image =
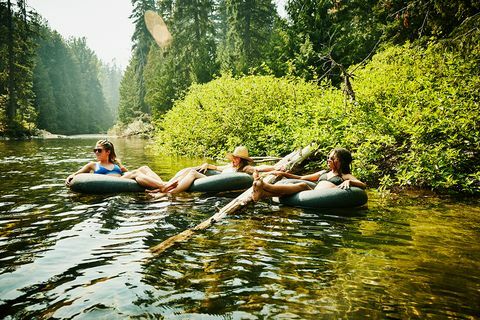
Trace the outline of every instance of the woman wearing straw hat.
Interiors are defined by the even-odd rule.
[[[268,165],[254,166],[250,164],[254,161],[249,156],[248,149],[242,145],[235,148],[234,153],[228,153],[225,157],[231,161],[228,165],[220,166],[205,163],[197,167],[183,169],[176,174],[167,184],[163,189],[170,193],[179,193],[188,190],[195,180],[206,177],[204,173],[208,170],[215,170],[223,173],[242,172],[251,174],[255,171],[260,172],[265,172],[280,169],[276,167]]]

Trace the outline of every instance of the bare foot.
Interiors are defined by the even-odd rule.
[[[164,197],[168,194],[163,193],[158,189],[154,190],[146,190],[147,195],[152,198],[157,199],[159,199]]]
[[[262,179],[259,179],[254,181],[252,187],[253,189],[251,199],[252,197],[252,201],[256,202],[264,198],[266,198],[274,196],[275,195],[265,190],[264,187],[265,184]]]
[[[252,176],[254,179],[256,181],[260,179],[260,175],[258,171],[256,170],[254,170]]]
[[[166,193],[167,193],[176,188],[178,184],[178,180],[176,180],[174,181],[166,183],[161,189],[161,192]]]
[[[145,192],[148,193],[153,193],[151,194],[156,193],[161,193],[162,191],[163,190],[156,188],[158,189],[150,189],[152,190],[148,189],[145,189]]]

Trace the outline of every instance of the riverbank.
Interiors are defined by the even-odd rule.
[[[130,137],[132,136],[144,138],[153,138],[155,131],[155,127],[152,123],[151,119],[148,115],[144,115],[137,118],[130,123],[117,122],[113,127],[108,130],[108,134],[113,135],[119,137]]]
[[[49,132],[45,130],[35,130],[32,135],[26,135],[14,136],[0,135],[0,140],[19,140],[38,139],[50,139],[67,138],[67,136],[66,135],[56,134]]]
[[[105,134],[106,133],[83,134],[68,135],[58,134],[52,133],[45,130],[38,130],[33,135],[18,137],[0,136],[0,140],[6,141],[11,140],[20,140],[43,139],[47,140],[52,139],[64,139],[87,138],[96,138],[100,139],[109,138],[114,138],[121,137],[121,135],[117,135],[109,133]]]

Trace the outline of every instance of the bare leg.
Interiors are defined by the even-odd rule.
[[[173,181],[178,180],[186,176],[193,168],[184,168],[176,173],[169,181],[169,182]]]
[[[206,177],[206,176],[200,173],[195,170],[191,169],[184,177],[177,180],[178,184],[175,188],[170,190],[169,193],[179,193],[185,191],[192,185],[193,181],[197,179]]]
[[[261,199],[266,198],[273,197],[276,195],[274,194],[269,192],[264,189],[264,187],[267,183],[260,179],[261,180],[256,180],[254,181],[252,186],[253,190],[252,195],[252,200],[255,202]]]
[[[144,187],[152,189],[159,189],[161,193],[165,191],[163,190],[167,184],[160,180],[160,181],[152,177],[146,175],[142,173],[138,173],[134,179],[138,182],[137,183]]]
[[[163,181],[160,176],[157,175],[152,169],[147,166],[143,166],[137,169],[137,170],[146,175],[155,179],[159,181]]]
[[[301,191],[310,190],[310,186],[306,183],[302,182],[293,184],[281,184],[279,185],[267,183],[260,179],[256,179],[253,184],[252,200],[256,202],[261,199],[266,198],[278,196],[284,196],[293,194],[297,193]]]
[[[149,168],[146,165],[140,168],[126,173],[121,177],[128,179],[134,179],[140,185],[146,188],[153,189],[159,189],[162,193],[166,184],[160,177]]]

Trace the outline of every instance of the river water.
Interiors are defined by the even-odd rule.
[[[238,194],[232,193],[218,195],[189,193],[155,199],[145,194],[81,195],[69,191],[63,184],[65,177],[93,159],[92,148],[97,139],[93,137],[78,137],[69,139],[0,142],[0,319],[115,319],[119,318],[164,319],[406,319],[445,318],[472,319],[480,315],[480,212],[478,200],[441,198],[425,193],[414,193],[385,198],[370,189],[368,208],[359,210],[306,210],[278,206],[267,202],[252,205],[159,255],[153,255],[149,248],[176,234],[205,220]],[[203,160],[171,158],[144,152],[145,141],[140,139],[112,139],[124,164],[131,169],[147,164],[163,177],[169,178],[180,168],[198,164]]]

